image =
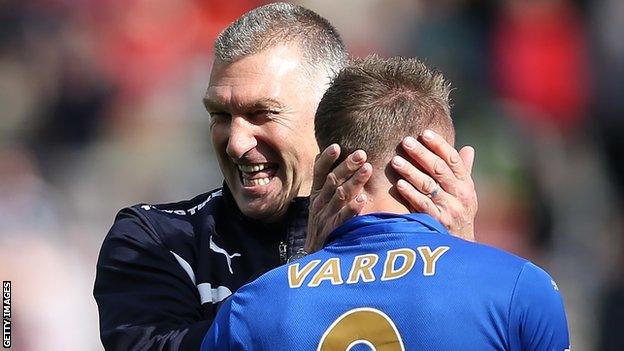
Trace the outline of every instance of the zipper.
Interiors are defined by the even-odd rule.
[[[278,248],[281,262],[284,263],[286,263],[288,258],[287,255],[287,244],[283,241],[282,240],[279,244]]]

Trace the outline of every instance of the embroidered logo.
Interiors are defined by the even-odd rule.
[[[239,257],[242,255],[239,253],[234,253],[231,255],[224,249],[218,246],[213,240],[212,236],[211,235],[209,246],[212,251],[223,254],[226,258],[227,263],[229,270],[230,273],[233,274],[233,272],[231,264],[231,259],[235,257]]]

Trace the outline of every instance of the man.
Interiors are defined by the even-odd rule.
[[[364,149],[374,169],[372,177],[363,188],[369,199],[362,211],[363,215],[353,218],[333,231],[324,249],[297,261],[273,270],[240,289],[224,304],[203,343],[202,350],[349,350],[361,344],[373,350],[569,350],[567,324],[562,301],[557,287],[548,274],[528,261],[494,248],[452,237],[440,222],[426,214],[410,213],[410,205],[395,192],[396,175],[391,165],[398,157],[397,146],[404,136],[422,132],[425,128],[435,130],[452,144],[454,136],[448,100],[449,86],[441,74],[430,70],[416,59],[393,58],[386,60],[370,57],[355,62],[340,73],[321,101],[316,114],[316,137],[321,148],[335,142],[345,151]]]
[[[317,167],[313,172],[314,160],[319,151],[314,136],[314,112],[333,74],[344,66],[347,56],[344,45],[336,31],[325,19],[302,7],[286,4],[271,4],[249,12],[223,31],[215,42],[215,60],[204,103],[211,117],[211,137],[225,180],[223,187],[188,201],[161,205],[142,204],[121,210],[103,244],[98,262],[94,294],[99,307],[101,336],[105,348],[111,350],[174,350],[198,348],[222,301],[250,279],[282,264],[292,255],[315,251],[322,245],[331,225],[340,223],[361,211],[366,199],[360,190],[373,171],[363,151],[354,152],[334,169],[330,169],[341,153],[336,145],[328,146],[318,158]],[[424,141],[434,152],[412,139],[406,140],[406,154],[434,177],[436,181],[408,162],[397,168],[408,182],[401,192],[412,208],[437,215],[457,235],[471,237],[476,201],[470,173],[473,151],[465,148],[460,155],[439,137]],[[316,210],[308,222],[309,206]]]

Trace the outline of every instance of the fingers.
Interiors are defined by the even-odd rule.
[[[445,162],[446,164],[454,174],[457,179],[464,180],[467,176],[467,171],[463,161],[456,149],[452,146],[441,136],[430,130],[425,130],[422,135],[422,140],[427,148],[428,148]]]
[[[366,153],[362,150],[356,150],[337,166],[333,171],[339,184],[341,184],[351,177],[366,161],[367,157]]]
[[[455,189],[458,185],[458,181],[456,177],[444,160],[439,157],[422,144],[412,137],[406,137],[402,142],[403,148],[410,158],[423,167],[424,171],[436,180],[447,192],[454,193]]]
[[[340,154],[340,148],[338,144],[332,144],[325,149],[322,153],[317,156],[314,167],[314,172],[312,189],[312,193],[318,192],[323,186],[328,173],[330,172],[332,167],[334,163],[338,158]]]
[[[318,196],[311,199],[310,214],[308,225],[308,233],[305,246],[309,253],[317,250],[321,247],[330,231],[347,220],[360,213],[366,204],[366,195],[362,192],[365,185],[372,175],[372,165],[367,162],[357,168],[355,173],[338,186],[334,186],[337,178],[333,171],[327,176],[328,180]]]
[[[366,162],[366,153],[361,150],[357,150],[350,155],[335,168],[330,172],[326,170],[324,183],[315,202],[325,203],[333,197],[337,188],[343,184],[347,180],[352,177],[355,172]]]
[[[392,167],[406,180],[414,187],[420,192],[425,195],[430,194],[438,186],[435,180],[415,167],[401,156],[394,156],[391,162]]]
[[[475,151],[473,147],[471,146],[465,146],[460,149],[459,154],[463,161],[469,175],[472,175],[472,170],[474,162],[475,156]]]
[[[310,213],[310,219],[308,223],[308,231],[304,248],[309,253],[319,250],[323,245],[328,235],[337,227],[346,221],[360,213],[366,204],[367,197],[363,192],[345,204],[340,210],[331,212],[328,210],[321,211],[321,213]]]
[[[337,215],[336,219],[334,223],[335,224],[334,228],[342,224],[360,213],[366,204],[367,198],[366,194],[362,193],[357,196],[357,197],[350,201],[344,206],[340,209]]]
[[[444,219],[453,206],[457,206],[459,199],[451,195],[439,186],[433,178],[419,170],[401,157],[395,155],[391,163],[395,170],[405,179],[400,179],[397,183],[397,187],[400,193],[410,204],[413,208],[419,212],[425,212],[435,217],[440,220]],[[432,193],[436,190],[435,197]]]
[[[408,182],[402,179],[397,182],[397,189],[400,194],[412,207],[411,211],[429,214],[444,225],[454,235],[462,237],[466,239],[474,241],[473,227],[466,220],[461,217],[464,210],[460,203],[456,201],[454,197],[443,190],[441,190],[432,198],[421,193]]]
[[[335,192],[327,205],[326,213],[333,214],[339,212],[344,208],[350,206],[353,199],[357,197],[362,191],[365,184],[370,178],[372,174],[372,165],[369,163],[365,163],[352,177],[336,188]],[[360,213],[358,212],[353,215]]]
[[[426,213],[437,219],[440,219],[440,211],[437,206],[433,203],[432,199],[418,191],[413,185],[403,179],[399,179],[397,183],[396,187],[399,193],[409,204],[414,212]]]
[[[478,206],[474,184],[471,175],[474,162],[475,152],[472,147],[464,147],[458,152],[440,136],[430,131],[425,131],[422,136],[422,143],[411,137],[405,138],[402,142],[402,146],[408,157],[397,162],[393,159],[392,166],[404,179],[397,182],[397,189],[401,195],[416,211],[428,213],[440,221],[455,234],[474,241],[474,218]],[[434,196],[428,196],[436,187],[436,181],[440,184],[441,188]],[[421,165],[422,170],[415,168],[415,164]]]

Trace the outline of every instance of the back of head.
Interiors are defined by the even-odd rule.
[[[295,43],[299,45],[307,62],[313,67],[323,69],[328,77],[333,77],[346,64],[348,55],[344,44],[336,29],[327,20],[316,13],[301,6],[285,3],[273,3],[253,9],[245,14],[221,32],[216,40],[214,49],[216,58],[224,62],[232,62],[246,56],[255,54],[266,49],[282,44]]]
[[[439,71],[430,69],[417,59],[396,57],[385,59],[372,56],[352,62],[338,74],[323,97],[316,112],[315,125],[316,138],[321,150],[334,143],[340,144],[342,151],[340,160],[359,148],[367,152],[369,162],[375,167],[384,167],[397,152],[397,148],[404,137],[420,135],[424,129],[431,129],[444,137],[452,146],[454,142],[454,130],[451,118],[449,101],[450,85]]]

